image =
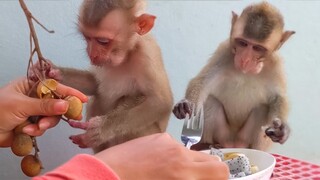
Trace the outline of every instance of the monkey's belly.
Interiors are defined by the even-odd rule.
[[[218,82],[211,92],[213,96],[217,98],[221,103],[225,111],[228,123],[233,127],[239,128],[246,122],[248,117],[252,110],[262,104],[266,104],[268,99],[267,100],[268,91],[264,84],[259,84],[257,80],[253,78],[254,79],[244,80],[241,76],[238,78],[228,78],[223,81]],[[229,83],[225,83],[226,80]]]
[[[206,125],[203,140],[206,144],[207,143],[224,147],[228,147],[257,148],[263,145],[263,148],[267,146],[268,142],[264,140],[264,132],[261,128],[267,117],[267,110],[266,105],[261,104],[262,99],[255,99],[258,101],[249,101],[242,96],[238,94],[233,94],[220,100],[216,98],[209,97],[205,105],[210,107],[204,108],[206,109],[205,116]],[[257,141],[258,138],[261,141]],[[223,110],[216,110],[221,109]]]

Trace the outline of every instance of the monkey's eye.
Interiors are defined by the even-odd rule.
[[[267,51],[265,47],[264,49],[264,47],[255,45],[254,47],[253,45],[253,50],[260,53],[265,53]]]
[[[240,39],[236,39],[236,44],[241,47],[245,47],[249,44],[245,41]]]
[[[101,45],[108,45],[110,42],[110,40],[106,38],[97,38],[96,41]]]

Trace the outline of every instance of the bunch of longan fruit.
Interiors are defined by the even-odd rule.
[[[22,132],[22,129],[27,125],[32,123],[36,123],[42,117],[38,116],[36,117],[31,117],[26,121],[18,126],[14,130],[14,137],[13,142],[11,146],[12,151],[15,155],[23,157],[21,164],[21,168],[24,174],[30,177],[38,176],[43,168],[38,154],[39,150],[37,146],[35,137],[30,136]],[[61,97],[60,95],[55,92],[56,88],[58,84],[54,79],[45,79],[44,81],[40,81],[37,86],[37,91],[36,91],[38,98],[43,99],[49,98],[52,99],[63,99],[69,101],[69,107],[67,112],[62,115],[68,119],[74,119],[81,115],[82,111],[82,103],[80,99],[74,96]],[[31,154],[34,147],[36,153]]]

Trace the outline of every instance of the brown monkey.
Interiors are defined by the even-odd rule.
[[[46,70],[48,76],[54,78],[67,85],[78,89],[88,95],[92,96],[87,106],[87,122],[70,122],[71,126],[87,130],[84,134],[76,135],[70,137],[73,142],[81,147],[91,147],[97,152],[114,145],[142,136],[165,131],[168,123],[173,104],[173,99],[171,90],[162,59],[161,51],[156,42],[148,32],[152,29],[155,20],[155,16],[144,13],[144,1],[140,0],[101,0],[97,1],[89,0],[84,0],[80,12],[78,25],[79,29],[86,41],[87,45],[87,52],[91,62],[92,66],[89,71],[57,67],[53,65],[49,66]]]
[[[279,11],[274,7],[266,2],[251,5],[244,9],[240,17],[233,12],[232,24],[230,38],[220,44],[208,63],[196,77],[191,80],[186,91],[185,99],[182,100],[175,105],[173,112],[177,118],[182,119],[192,112],[192,107],[204,107],[204,115],[205,119],[204,128],[204,133],[202,137],[201,142],[193,147],[195,149],[201,149],[206,148],[210,145],[221,147],[242,147],[266,150],[271,143],[270,139],[275,142],[283,143],[287,140],[290,130],[287,123],[288,109],[288,101],[286,95],[286,82],[281,58],[278,56],[277,51],[290,36],[296,32],[292,31],[284,31],[284,25],[283,18]]]

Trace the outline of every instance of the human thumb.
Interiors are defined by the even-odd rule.
[[[25,108],[28,115],[29,116],[39,115],[48,116],[57,115],[61,115],[67,112],[69,105],[69,104],[67,101],[58,99],[43,99],[29,98],[30,102],[28,103],[28,107]]]

